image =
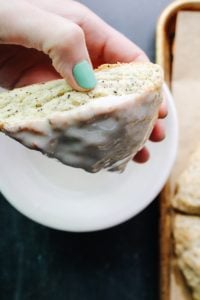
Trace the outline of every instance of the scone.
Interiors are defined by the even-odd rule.
[[[128,161],[141,149],[151,133],[162,99],[163,72],[159,66],[151,63],[132,63],[126,64],[103,65],[95,71],[98,84],[91,92],[78,92],[72,89],[63,79],[51,81],[43,84],[37,84],[14,90],[0,94],[0,127],[1,131],[31,149],[38,150],[47,156],[55,158],[67,165],[83,169],[89,172],[97,172],[103,169],[111,171],[123,171]]]
[[[186,280],[188,285],[191,289],[193,294],[193,300],[200,300],[200,218],[196,216],[179,215],[177,214],[174,221],[174,231],[175,253],[176,251],[178,265],[184,276]]]
[[[177,182],[176,187],[176,192],[174,197],[172,200],[173,207],[183,212],[191,214],[196,214],[200,215],[200,144],[199,144],[196,150],[193,155],[192,155],[187,168],[185,170],[180,176]]]

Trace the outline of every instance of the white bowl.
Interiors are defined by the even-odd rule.
[[[52,159],[46,157],[39,152],[31,151],[20,144],[2,134],[0,136],[0,164],[1,168],[0,179],[0,187],[3,194],[12,205],[23,214],[35,221],[42,224],[56,229],[79,232],[99,230],[111,227],[129,219],[137,214],[145,208],[158,194],[167,180],[175,159],[177,149],[178,131],[177,119],[173,100],[167,87],[165,87],[169,113],[165,121],[166,131],[167,137],[163,142],[157,143],[148,142],[148,146],[151,152],[151,159],[146,163],[142,165],[130,162],[125,172],[121,174],[110,173],[105,171],[95,174],[86,173],[85,171],[68,167]]]

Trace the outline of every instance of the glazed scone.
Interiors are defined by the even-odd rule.
[[[180,176],[177,182],[176,187],[176,192],[174,198],[172,199],[172,203],[174,207],[175,208],[186,213],[192,214],[196,214],[200,215],[200,144],[199,144],[196,150],[193,155],[192,155],[190,160],[188,166]]]
[[[174,221],[174,234],[175,250],[177,257],[177,261],[178,265],[184,276],[188,285],[191,289],[193,294],[193,300],[200,300],[200,218],[196,216],[179,215],[177,214]]]
[[[90,92],[78,92],[72,89],[63,79],[51,81],[43,84],[36,84],[22,88],[15,89],[9,92],[0,94],[0,125],[1,131],[20,142],[31,149],[38,150],[50,157],[56,158],[67,165],[83,169],[90,172],[97,172],[102,169],[113,171],[122,171],[128,162],[137,151],[141,149],[151,133],[162,99],[163,72],[159,66],[151,63],[132,63],[126,64],[103,65],[95,71],[98,85]]]

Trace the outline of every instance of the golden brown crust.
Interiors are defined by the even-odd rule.
[[[124,63],[118,62],[114,64],[103,64],[99,66],[99,67],[95,69],[95,73],[96,72],[104,70],[113,69],[120,66],[125,65],[131,65],[142,64],[146,64],[146,61],[145,63],[141,62],[136,62]],[[149,64],[151,64],[150,61]]]
[[[96,72],[100,71],[105,70],[112,68],[118,67],[120,65],[126,65],[126,63],[119,63],[119,62],[115,64],[104,64],[100,65],[96,70],[95,68],[95,72],[98,71]]]

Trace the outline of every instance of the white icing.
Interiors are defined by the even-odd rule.
[[[37,147],[42,152],[49,156],[54,157],[66,164],[76,167],[82,168],[90,172],[96,172],[104,168],[111,170],[119,171],[124,169],[128,161],[143,145],[147,139],[153,127],[154,120],[157,116],[158,110],[161,100],[161,98],[158,92],[149,92],[142,95],[112,96],[101,98],[69,111],[52,114],[49,119],[20,122],[12,126],[5,127],[5,131],[10,135],[25,145],[31,148]],[[28,131],[23,131],[28,128]]]

